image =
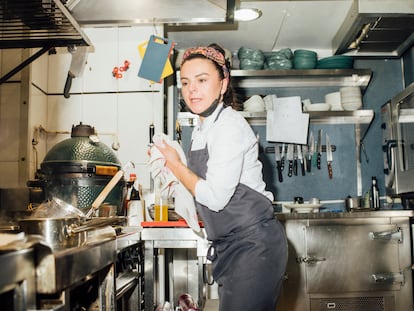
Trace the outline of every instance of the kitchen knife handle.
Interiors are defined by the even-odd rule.
[[[280,162],[280,168],[282,172],[284,169],[284,165],[285,161],[283,157]]]
[[[310,156],[306,158],[306,168],[308,172],[311,172],[312,160],[312,156]]]
[[[149,129],[149,142],[150,144],[153,143],[153,137],[155,133],[155,128],[154,124],[150,124]]]
[[[318,153],[317,156],[317,168],[320,169],[321,169],[321,153]]]
[[[283,178],[281,166],[281,161],[277,161],[277,165],[278,177],[279,182],[283,182]]]
[[[301,164],[301,172],[302,176],[305,176],[305,163],[302,159]]]
[[[296,159],[295,158],[293,165],[293,173],[296,177],[298,173],[298,164]]]
[[[329,177],[331,180],[333,176],[332,167],[331,163],[329,161],[328,166],[328,171]]]
[[[288,177],[292,177],[293,169],[293,161],[291,160],[289,160],[288,175]]]
[[[70,90],[72,85],[72,81],[74,77],[69,71],[64,87],[64,91],[63,92],[64,98],[69,98],[70,96]]]

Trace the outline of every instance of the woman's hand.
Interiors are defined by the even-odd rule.
[[[166,161],[165,166],[172,170],[172,166],[175,166],[181,162],[180,156],[179,155],[176,149],[171,146],[164,141],[162,141],[162,143],[155,144],[156,148],[157,147],[164,157]]]
[[[195,186],[198,181],[199,177],[193,172],[181,161],[180,156],[177,150],[173,147],[168,144],[164,141],[155,143],[155,145],[164,157],[166,162],[165,161],[165,165],[188,190],[195,196]]]

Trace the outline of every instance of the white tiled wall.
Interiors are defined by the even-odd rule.
[[[110,146],[115,142],[120,142],[120,148],[116,152],[122,164],[132,161],[136,166],[136,174],[144,187],[149,187],[149,174],[147,168],[147,147],[149,136],[149,124],[154,123],[156,131],[162,131],[164,120],[164,97],[163,84],[153,83],[137,76],[141,61],[137,48],[139,44],[145,42],[154,31],[154,26],[139,26],[141,27],[105,28],[84,29],[94,45],[94,52],[89,54],[83,75],[73,79],[70,98],[64,98],[63,90],[71,60],[71,55],[66,48],[58,48],[55,55],[45,54],[31,64],[31,77],[29,119],[29,141],[30,179],[49,149],[59,141],[69,138],[72,126],[81,123],[94,126],[101,140]],[[0,180],[0,187],[13,187],[17,176],[17,164],[4,161],[9,158],[16,158],[13,142],[20,138],[8,130],[12,128],[8,123],[18,123],[18,120],[7,121],[3,106],[9,93],[15,94],[12,101],[19,102],[18,91],[9,89],[14,85],[1,85],[0,126],[1,133],[0,142]],[[122,66],[126,59],[130,62],[130,69],[123,73],[123,79],[115,79],[112,75],[112,69],[116,66]],[[43,127],[48,132],[36,132],[39,126]],[[35,148],[32,148],[32,138],[36,141]],[[162,29],[157,29],[158,33],[162,36]],[[6,153],[6,148],[14,150]]]
[[[9,187],[18,187],[19,165],[20,158],[19,153],[19,146],[20,126],[19,126],[21,110],[21,101],[20,90],[21,86],[20,79],[20,72],[9,79],[0,86],[0,188]],[[16,66],[21,63],[21,55],[20,50],[4,50],[0,52],[1,76],[3,76]]]

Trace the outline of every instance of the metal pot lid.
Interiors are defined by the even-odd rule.
[[[82,166],[103,165],[121,167],[120,161],[110,147],[99,141],[92,126],[80,124],[72,128],[71,138],[62,141],[53,146],[46,155],[41,165],[42,169],[51,166],[63,166],[67,165],[70,167],[74,165],[75,167]]]
[[[51,199],[41,203],[33,212],[27,219],[28,220],[51,219],[66,219],[71,218],[84,219],[85,215],[82,211],[70,204],[56,197],[54,197]]]

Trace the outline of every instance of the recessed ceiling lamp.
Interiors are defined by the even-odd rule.
[[[260,10],[252,8],[239,8],[241,9],[236,9],[234,12],[234,19],[237,21],[250,21],[258,19],[262,14],[262,13]]]

